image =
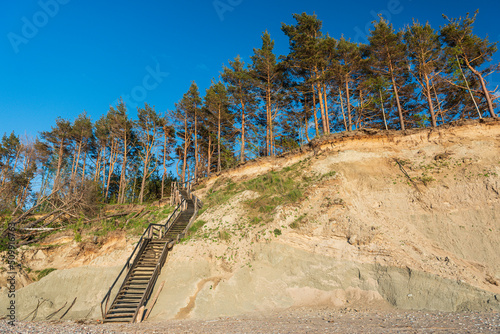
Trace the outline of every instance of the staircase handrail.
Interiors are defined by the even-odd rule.
[[[170,216],[165,224],[160,224],[150,223],[141,236],[134,249],[132,253],[127,260],[125,264],[118,275],[101,302],[101,313],[103,320],[105,316],[108,311],[108,304],[110,299],[111,293],[117,282],[124,272],[126,268],[129,269],[132,267],[133,263],[131,265],[131,261],[134,256],[139,248],[139,246],[144,243],[145,239],[150,239],[145,235],[149,234],[153,227],[159,225],[165,228],[170,228],[173,223],[172,217],[176,214],[181,206],[185,200],[183,199],[178,205],[174,211]],[[104,302],[106,304],[103,311],[103,306]],[[178,216],[177,213],[175,220]],[[169,230],[166,229],[165,233]]]

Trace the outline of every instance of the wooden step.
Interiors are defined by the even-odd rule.
[[[140,301],[137,301],[139,302],[124,304],[117,304],[113,305],[110,309],[110,311],[115,310],[133,309],[137,309],[138,304],[139,306]]]
[[[147,281],[151,278],[146,276],[142,276],[140,277],[133,277],[128,280],[130,282],[134,281],[136,282],[140,282]]]
[[[143,297],[139,297],[135,298],[120,298],[116,299],[116,305],[123,303],[125,304],[130,303],[135,303],[135,304],[139,303],[142,298]]]
[[[129,311],[129,313],[111,314],[106,316],[106,320],[110,320],[112,319],[129,317],[130,318],[134,316],[135,312],[134,313],[130,313]]]
[[[157,261],[153,262],[142,262],[138,263],[138,267],[156,267],[158,263]]]
[[[141,273],[134,273],[134,271],[131,275],[135,277],[150,277],[152,273],[152,270],[151,273],[145,273],[141,271]]]
[[[137,298],[135,297],[142,298],[143,294],[144,293],[138,292],[127,291],[125,290],[121,292],[117,295],[117,298],[128,298],[130,297]]]
[[[138,264],[139,266],[143,263],[150,264],[157,264],[158,260],[159,259],[142,259],[137,262],[137,266]]]
[[[122,308],[125,307],[136,307],[140,302],[143,296],[140,296],[140,297],[133,299],[126,299],[128,298],[120,299],[116,299],[115,301],[110,308],[110,309],[116,307]]]
[[[123,318],[125,319],[104,319],[103,323],[130,323],[132,319],[132,317],[127,318],[129,319]]]
[[[124,288],[132,286],[136,287],[136,288],[142,285],[148,285],[148,282],[144,282],[144,281],[142,282],[128,282],[123,286]]]
[[[135,312],[136,308],[137,310],[137,305],[134,306],[126,308],[114,308],[108,311],[108,315],[116,315],[123,314],[123,313],[127,314],[131,312]]]
[[[149,260],[156,261],[161,257],[159,256],[157,257],[153,256],[150,256],[146,257],[137,259],[137,261]]]
[[[131,283],[127,283],[122,287],[125,288],[135,288],[133,289],[142,288],[142,286],[145,290],[146,286],[147,288],[148,282],[142,283],[129,282]]]
[[[146,288],[132,287],[125,287],[126,290],[142,291],[146,290],[144,289]]]
[[[160,258],[160,254],[156,254],[152,253],[154,254],[145,254],[138,259],[139,261],[144,260],[153,260],[155,261],[159,259]]]
[[[133,275],[135,276],[131,276],[131,278],[129,278],[129,281],[148,281],[150,278],[150,276],[137,276]]]

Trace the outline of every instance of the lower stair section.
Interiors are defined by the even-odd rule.
[[[121,287],[119,292],[104,318],[104,322],[133,322],[137,315],[138,310],[145,303],[156,278],[154,273],[160,274],[157,270],[163,252],[167,250],[167,244],[170,240],[166,238],[160,239],[147,240],[141,253],[132,266]],[[148,289],[148,285],[152,286]]]

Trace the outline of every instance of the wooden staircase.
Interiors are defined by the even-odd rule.
[[[141,308],[146,305],[169,251],[173,246],[187,231],[196,214],[201,202],[195,197],[190,194],[189,188],[179,190],[181,201],[174,212],[165,224],[150,224],[142,236],[132,254],[101,303],[101,311],[103,315],[103,322],[135,322]],[[107,307],[116,284],[122,275],[126,274],[122,284],[118,290],[114,299],[109,308]]]
[[[147,297],[148,287],[163,252],[167,247],[168,239],[160,239],[158,240],[149,240],[145,242],[143,250],[139,252],[137,259],[125,279],[115,299],[104,318],[104,322],[133,322],[137,315],[138,310],[142,305]]]

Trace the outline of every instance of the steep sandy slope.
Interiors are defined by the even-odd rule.
[[[199,220],[206,222],[190,239],[176,246],[170,254],[158,282],[166,281],[149,320],[196,317],[206,318],[297,306],[312,306],[421,309],[450,311],[481,310],[500,311],[500,122],[468,122],[459,126],[406,132],[358,132],[321,137],[304,148],[277,158],[259,159],[211,178],[198,187],[197,194],[211,206],[200,215]],[[27,297],[35,291],[49,290],[43,284],[56,285],[71,276],[59,269],[38,282],[18,291],[19,299],[26,301],[20,311],[21,315],[29,313],[37,304]],[[59,291],[70,301],[77,295],[80,302],[88,304],[88,318],[99,318],[97,302],[105,292],[93,288],[91,296],[82,289],[78,291]],[[282,192],[269,196],[255,185],[265,177],[288,183]],[[95,281],[82,279],[88,275],[99,276],[99,272],[90,267],[69,269],[81,286],[94,285]],[[39,311],[47,315],[62,305],[46,303]],[[112,281],[113,269],[101,272],[103,284]],[[69,318],[81,318],[84,310],[67,313]],[[93,266],[106,260],[98,257],[84,263]],[[119,264],[126,258],[117,256],[114,263]],[[275,198],[283,201],[267,206]],[[56,298],[47,292],[44,299]]]
[[[275,208],[272,221],[264,224],[251,224],[252,214],[247,201],[259,195],[249,190],[239,192],[219,206],[209,208],[199,218],[207,222],[194,238],[176,247],[160,280],[166,279],[166,288],[152,314],[155,319],[178,317],[205,317],[292,306],[327,304],[332,306],[385,307],[389,305],[401,308],[455,311],[460,310],[500,309],[500,127],[499,123],[475,123],[445,129],[416,131],[405,134],[380,132],[375,134],[355,133],[349,136],[332,135],[312,143],[311,148],[275,159],[262,159],[213,178],[198,192],[202,198],[232,182],[238,183],[272,171],[279,173],[284,169],[296,170],[296,180],[315,177],[299,201]]]

